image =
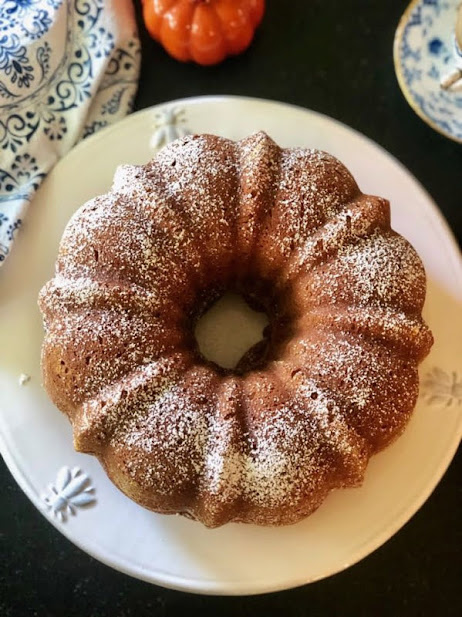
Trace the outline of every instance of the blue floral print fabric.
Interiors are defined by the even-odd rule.
[[[53,166],[76,142],[119,119],[131,110],[138,80],[140,60],[140,50],[131,0],[0,0],[0,267],[9,254],[15,237],[21,225],[32,197],[43,179]]]

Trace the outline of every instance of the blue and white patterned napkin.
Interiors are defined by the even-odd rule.
[[[0,0],[0,266],[9,253],[16,233],[21,225],[29,203],[42,180],[57,161],[80,139],[121,118],[131,110],[137,85],[140,61],[140,50],[131,0]]]

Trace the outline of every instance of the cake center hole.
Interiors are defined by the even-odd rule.
[[[269,321],[266,313],[253,310],[241,296],[234,293],[228,292],[215,302],[197,322],[195,334],[200,352],[206,359],[225,369],[234,369],[245,354],[264,338],[263,332]]]

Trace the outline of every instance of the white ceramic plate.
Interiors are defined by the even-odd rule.
[[[317,113],[273,102],[228,97],[189,99],[142,111],[80,144],[56,166],[38,193],[12,255],[0,273],[0,410],[1,446],[6,462],[19,484],[40,511],[71,541],[104,563],[133,576],[165,586],[196,592],[223,594],[248,594],[288,588],[326,577],[358,561],[390,538],[420,507],[443,475],[459,443],[462,425],[460,343],[462,332],[460,313],[462,270],[457,248],[445,222],[425,191],[395,159],[369,140],[345,126]],[[70,425],[49,401],[40,384],[39,352],[42,339],[41,319],[35,302],[40,287],[51,276],[59,240],[68,218],[81,203],[109,187],[115,167],[120,163],[143,163],[152,156],[152,148],[186,130],[217,133],[236,139],[262,128],[282,145],[323,148],[340,158],[352,171],[364,191],[380,194],[391,200],[394,227],[410,239],[424,260],[429,280],[425,314],[437,341],[422,369],[424,390],[410,425],[398,441],[371,461],[363,488],[333,492],[317,512],[300,524],[277,529],[231,524],[216,530],[207,530],[199,524],[182,518],[156,515],[134,504],[111,484],[96,459],[73,451]],[[78,478],[88,474],[95,501],[92,506],[76,507],[76,514],[61,521],[52,514],[62,514],[65,501],[55,499],[47,486],[51,483],[73,503],[83,498]],[[67,472],[56,473],[64,466],[81,468],[82,474],[72,481]],[[45,490],[55,505],[50,509],[41,496]],[[19,385],[18,378],[23,373],[32,377],[27,384]]]

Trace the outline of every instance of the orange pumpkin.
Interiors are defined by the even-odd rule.
[[[143,15],[146,26],[151,36],[162,44],[169,54],[180,61],[194,61],[202,65],[212,65],[220,62],[229,55],[239,54],[250,45],[256,28],[262,19],[265,8],[265,0],[143,0]]]

